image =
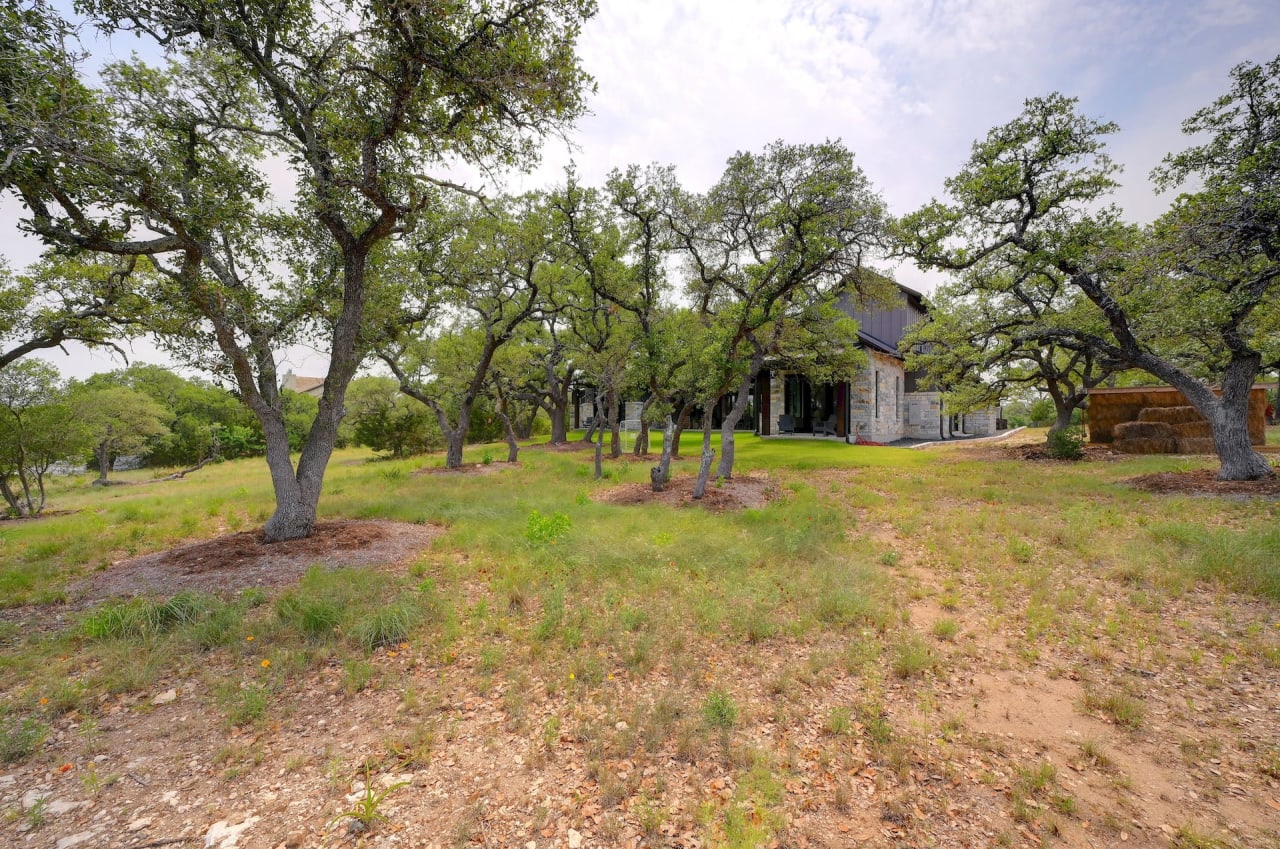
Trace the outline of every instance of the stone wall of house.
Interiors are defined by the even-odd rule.
[[[964,414],[962,418],[962,430],[972,436],[983,437],[995,435],[998,431],[997,424],[1000,417],[1000,407],[996,406]]]
[[[640,426],[640,421],[644,405],[642,401],[633,401],[629,400],[624,403],[623,419],[622,425],[625,430],[634,431],[638,431]]]
[[[850,411],[851,429],[849,441],[861,440],[886,443],[903,438],[905,434],[906,402],[903,389],[904,373],[901,360],[873,351],[867,351],[870,363],[850,384]]]
[[[907,439],[936,440],[948,438],[950,434],[950,418],[943,415],[943,404],[941,392],[933,391],[911,392],[907,395],[904,434]]]
[[[954,417],[945,411],[941,393],[936,391],[908,393],[905,435],[908,439],[941,440],[959,436],[987,437],[998,433],[997,425],[1001,415],[1001,407],[995,406]]]

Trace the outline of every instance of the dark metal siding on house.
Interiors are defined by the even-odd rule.
[[[868,338],[868,342],[886,352],[897,353],[899,343],[908,327],[925,316],[925,310],[919,294],[900,286],[902,298],[901,305],[893,309],[886,309],[874,304],[861,304],[851,295],[842,295],[838,306],[846,314],[858,321],[860,333]]]

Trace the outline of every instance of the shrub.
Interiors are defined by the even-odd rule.
[[[1047,446],[1050,456],[1055,459],[1062,460],[1078,460],[1084,457],[1084,435],[1082,429],[1076,426],[1072,426],[1056,430],[1051,430],[1048,435]]]

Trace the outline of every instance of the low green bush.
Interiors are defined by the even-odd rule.
[[[1047,442],[1048,452],[1052,458],[1060,460],[1078,460],[1083,458],[1085,440],[1083,430],[1075,425],[1061,429],[1049,431]]]

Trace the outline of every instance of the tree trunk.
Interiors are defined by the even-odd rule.
[[[711,447],[711,431],[712,411],[716,402],[712,401],[705,405],[703,411],[703,434],[701,460],[693,494],[694,499],[700,499],[704,496],[706,487],[709,480],[711,466],[715,456],[715,452]]]
[[[463,400],[456,425],[451,425],[446,410],[434,399],[416,391],[412,393],[406,391],[402,382],[401,391],[426,404],[436,415],[438,424],[445,440],[446,450],[446,468],[456,469],[461,467],[465,441],[470,422],[471,404]]]
[[[651,469],[651,481],[654,492],[662,492],[670,479],[670,467],[672,452],[674,425],[672,417],[668,412],[663,430],[663,445],[659,464]]]
[[[25,516],[37,516],[41,512],[41,508],[43,504],[43,496],[41,499],[41,505],[37,506],[33,500],[31,481],[25,468],[21,464],[18,469],[18,474],[21,487],[23,491],[26,504]]]
[[[1253,445],[1249,440],[1248,414],[1239,415],[1224,406],[1216,411],[1208,422],[1213,430],[1213,443],[1222,466],[1217,475],[1218,480],[1259,480],[1275,474],[1266,458],[1253,449]]]
[[[306,449],[316,442],[315,430],[319,425],[319,415],[313,427],[296,473],[291,459],[287,431],[282,417],[277,410],[275,415],[258,415],[263,428],[267,463],[271,476],[276,499],[276,509],[264,526],[264,538],[268,543],[308,537],[315,525],[323,468],[322,464],[317,475],[314,467],[315,457],[306,468],[311,474],[303,475]],[[329,443],[330,452],[333,444],[331,439]]]
[[[1063,387],[1061,380],[1047,380],[1047,391],[1054,404],[1055,414],[1055,421],[1048,433],[1052,434],[1071,427],[1074,412],[1086,402],[1088,396],[1086,391],[1079,391],[1070,386]]]
[[[509,416],[504,411],[498,411],[497,414],[503,424],[508,448],[508,455],[507,462],[513,464],[517,462],[519,449],[517,435],[513,427]]]
[[[551,430],[550,444],[562,444],[567,442],[567,429],[568,412],[567,408],[553,403],[549,405],[548,411],[550,420]]]
[[[731,478],[735,457],[735,427],[744,414],[748,405],[750,387],[754,383],[757,369],[753,368],[749,374],[745,376],[738,389],[733,406],[722,422],[721,427],[722,445],[718,476],[728,479]]]
[[[1065,407],[1060,405],[1055,405],[1055,421],[1049,432],[1053,433],[1067,429],[1071,427],[1073,414],[1075,409],[1074,405]]]
[[[1218,476],[1219,480],[1251,480],[1272,477],[1275,473],[1267,459],[1252,448],[1247,431],[1248,399],[1255,379],[1261,371],[1262,357],[1258,352],[1233,348],[1230,360],[1222,373],[1221,398],[1206,384],[1164,359],[1141,348],[1129,325],[1128,315],[1096,279],[1087,274],[1074,274],[1072,280],[1106,315],[1119,345],[1119,352],[1129,363],[1162,379],[1181,392],[1210,424],[1221,467]]]
[[[642,417],[640,421],[639,431],[637,433],[635,444],[633,448],[633,456],[640,457],[647,455],[649,451],[649,435],[650,427],[648,422]]]
[[[535,405],[528,417],[521,422],[519,427],[515,429],[517,438],[527,440],[531,438],[533,434],[533,430],[539,408]]]
[[[11,513],[14,517],[22,517],[24,514],[22,505],[10,486],[7,477],[0,477],[0,494],[8,505]]]
[[[677,459],[680,457],[680,443],[683,432],[685,428],[684,422],[692,409],[692,403],[685,403],[681,407],[678,413],[675,417],[675,423],[672,441],[672,458]]]
[[[604,431],[599,414],[593,418],[593,424],[596,425],[598,436],[594,443],[594,467],[595,479],[599,480],[603,478],[602,458],[604,435]],[[596,406],[597,410],[602,409],[602,396],[598,391]]]
[[[308,497],[301,487],[293,487],[288,494],[276,493],[276,510],[264,526],[264,540],[268,543],[304,538],[310,535],[315,525],[318,500],[318,493],[313,497]]]
[[[455,469],[461,467],[463,454],[465,431],[459,427],[445,434],[446,448],[446,468]]]
[[[104,442],[95,448],[95,456],[99,470],[98,481],[106,481],[112,464],[110,459],[109,446]]]
[[[650,431],[651,430],[648,418],[648,413],[657,396],[651,392],[649,397],[644,401],[640,413],[640,425],[633,451],[633,455],[637,457],[645,456],[649,453]]]
[[[608,411],[607,418],[610,434],[610,459],[619,459],[622,454],[620,432],[620,422],[618,416],[618,401],[616,392],[610,392],[606,399],[606,403]]]
[[[40,515],[43,511],[47,497],[44,480],[44,472],[37,472],[36,477],[38,496],[38,501],[35,505],[33,515]]]
[[[1260,357],[1256,354],[1249,357],[1237,357],[1229,363],[1223,373],[1221,395],[1216,394],[1208,385],[1152,357],[1134,358],[1134,364],[1164,379],[1180,391],[1210,424],[1217,453],[1221,463],[1218,480],[1253,480],[1272,477],[1275,473],[1267,459],[1253,449],[1248,432],[1248,404],[1253,382],[1260,370]]]

